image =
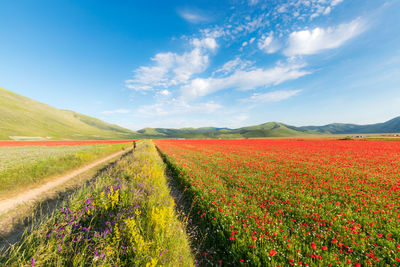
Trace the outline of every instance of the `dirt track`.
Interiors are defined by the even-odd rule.
[[[25,203],[33,201],[46,192],[53,189],[58,186],[63,184],[72,178],[80,174],[89,170],[94,167],[122,154],[127,152],[127,150],[124,150],[117,152],[110,155],[92,163],[83,167],[76,169],[69,173],[61,176],[56,179],[46,183],[40,186],[26,191],[14,197],[4,200],[0,201],[0,214],[5,213],[15,208],[19,205]]]

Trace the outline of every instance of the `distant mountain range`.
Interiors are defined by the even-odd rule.
[[[0,140],[41,139],[57,140],[62,139],[82,140],[99,139],[127,139],[150,138],[252,138],[275,137],[285,137],[315,135],[342,134],[393,133],[400,133],[400,116],[383,123],[363,125],[336,123],[320,126],[307,126],[297,127],[277,122],[270,122],[258,125],[234,129],[209,127],[172,129],[173,128],[145,128],[137,131],[133,131],[81,114],[67,110],[61,110],[6,90],[0,87]]]
[[[336,123],[320,126],[308,126],[296,127],[277,122],[270,122],[254,126],[244,127],[236,129],[210,127],[200,128],[185,128],[179,129],[157,128],[147,128],[137,131],[139,133],[147,137],[158,138],[251,138],[274,137],[289,137],[294,136],[317,135],[344,134],[356,134],[379,133],[400,133],[400,117],[395,118],[383,123],[363,125]]]

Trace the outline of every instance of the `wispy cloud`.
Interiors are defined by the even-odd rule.
[[[364,21],[359,18],[354,20],[349,23],[344,23],[339,25],[335,27],[329,27],[325,29],[318,27],[311,30],[307,30],[292,32],[289,37],[288,46],[283,53],[288,56],[303,55],[309,55],[318,53],[322,51],[339,47],[347,41],[363,32],[366,27]]]
[[[191,9],[185,8],[184,9],[180,9],[179,8],[178,13],[182,18],[191,23],[197,24],[200,23],[210,22],[211,20],[212,19],[208,16],[204,14],[204,12],[195,9]]]
[[[213,93],[225,90],[257,90],[258,94],[248,94],[247,98],[238,100],[250,103],[261,103],[281,101],[299,94],[301,90],[274,91],[274,87],[287,81],[294,80],[312,73],[303,61],[300,65],[294,61],[305,60],[300,55],[310,55],[338,47],[359,34],[366,28],[363,19],[358,19],[332,27],[321,27],[307,28],[306,24],[312,22],[314,17],[329,15],[342,0],[294,0],[276,3],[262,0],[248,0],[231,5],[230,14],[223,23],[200,29],[190,37],[182,36],[184,50],[159,53],[153,56],[148,64],[135,68],[132,79],[126,81],[126,86],[136,91],[151,92],[154,102],[139,108],[138,113],[147,116],[159,116],[189,114],[209,114],[224,107],[212,101]],[[210,17],[200,10],[192,9],[179,9],[178,14],[187,21],[194,24],[210,22]],[[268,88],[270,92],[262,93],[264,88]],[[266,63],[273,67],[264,67]],[[276,54],[271,56],[264,54]]]
[[[254,5],[258,4],[259,0],[249,0],[249,5]]]
[[[236,122],[237,121],[241,122],[245,121],[250,117],[246,114],[241,114],[235,117]]]
[[[214,74],[219,73],[225,74],[229,74],[236,70],[240,69],[241,70],[245,69],[253,64],[253,62],[248,60],[242,60],[241,58],[237,57],[235,59],[228,61],[220,68],[215,71]]]
[[[265,69],[257,68],[248,71],[238,70],[234,72],[234,73],[226,77],[220,78],[198,78],[194,79],[188,84],[181,87],[182,97],[187,100],[191,100],[222,90],[227,89],[250,90],[262,87],[266,87],[280,84],[286,81],[296,79],[312,72],[302,69],[304,65],[278,65],[274,67]]]
[[[147,117],[161,116],[180,115],[186,115],[191,113],[206,114],[210,114],[223,107],[219,104],[215,103],[212,101],[201,103],[197,103],[191,104],[186,102],[182,100],[173,99],[166,101],[162,101],[152,105],[146,105],[139,108],[138,112],[143,115]]]
[[[344,0],[292,0],[279,5],[275,9],[275,13],[284,13],[291,14],[292,16],[301,20],[307,20],[311,21],[315,18],[324,15],[328,15],[334,8]]]
[[[282,101],[299,94],[302,90],[280,90],[278,91],[274,91],[266,93],[260,94],[253,94],[251,97],[247,98],[241,100],[244,102],[262,103],[273,102],[277,102]]]
[[[126,114],[131,112],[131,110],[125,109],[118,109],[114,110],[102,111],[101,113],[106,115],[117,114]]]
[[[160,90],[157,94],[161,96],[170,96],[171,94],[171,92],[169,90],[165,89],[164,90]]]
[[[274,38],[274,34],[275,33],[271,32],[270,33],[266,35],[262,35],[258,42],[258,48],[264,52],[268,54],[272,54],[276,52],[280,49],[280,45],[278,41]]]
[[[133,79],[127,80],[126,85],[127,87],[136,91],[150,91],[156,88],[163,87],[168,87],[174,85],[178,85],[187,82],[194,74],[203,72],[209,66],[209,54],[214,51],[218,46],[216,40],[210,37],[205,37],[201,39],[197,38],[190,39],[190,44],[193,50],[180,54],[172,52],[160,53],[157,54],[151,59],[154,64],[150,66],[141,66],[134,71]]]

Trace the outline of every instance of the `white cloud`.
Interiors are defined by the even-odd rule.
[[[208,28],[200,30],[201,35],[207,38],[211,38],[216,39],[220,37],[225,35],[225,32],[223,27],[217,26],[215,26],[211,28]]]
[[[342,2],[344,1],[342,0],[334,0],[331,2],[331,6],[335,6],[341,3]]]
[[[296,32],[292,32],[289,37],[288,46],[284,52],[284,54],[288,56],[303,55],[309,55],[318,53],[324,50],[336,48],[340,46],[350,39],[356,36],[365,30],[365,23],[360,19],[356,19],[348,23],[341,24],[336,27],[330,27],[325,29],[317,27],[312,30],[305,30]]]
[[[266,69],[259,68],[246,71],[242,70],[237,70],[232,74],[223,78],[198,78],[194,79],[188,84],[181,87],[182,99],[191,100],[222,90],[227,89],[250,90],[260,87],[266,87],[274,85],[277,85],[286,81],[295,79],[311,73],[308,71],[302,70],[303,65],[281,66],[279,65],[272,68]]]
[[[258,48],[266,53],[270,54],[274,53],[279,50],[280,46],[278,41],[274,39],[274,35],[271,31],[268,35],[264,35],[259,39],[258,44]]]
[[[125,109],[115,109],[117,110],[102,111],[101,113],[106,115],[119,114],[126,114],[131,112],[131,110]]]
[[[323,14],[326,15],[328,15],[331,11],[331,7],[329,6],[327,7],[326,7]]]
[[[195,48],[203,48],[212,50],[212,51],[216,49],[217,47],[218,46],[216,41],[215,38],[211,37],[206,37],[202,39],[195,38],[191,40],[191,42]]]
[[[190,104],[182,100],[172,99],[172,100],[161,102],[155,103],[157,104],[143,106],[139,108],[138,112],[143,115],[149,117],[161,116],[182,115],[186,115],[192,113],[210,114],[223,107],[219,104],[213,102],[213,101],[201,103]]]
[[[158,94],[162,96],[167,96],[171,95],[171,92],[169,90],[165,89],[158,92]]]
[[[214,72],[215,73],[213,74],[218,73],[228,74],[238,69],[242,69],[242,70],[253,64],[252,62],[247,60],[243,60],[238,57],[234,59],[227,62],[219,69]]]
[[[183,9],[182,10],[178,10],[178,14],[184,19],[189,22],[195,24],[208,22],[211,20],[210,17],[207,16],[201,12],[197,10]]]
[[[142,66],[135,70],[133,79],[126,81],[127,87],[134,90],[139,91],[143,91],[152,90],[153,87],[164,86],[168,83],[167,75],[170,70],[175,64],[176,58],[176,54],[170,52],[166,53],[159,53],[153,58],[150,59],[156,64],[150,67],[146,66]]]
[[[249,5],[256,5],[259,1],[260,0],[249,0]]]
[[[287,5],[283,4],[285,5],[280,6],[277,10],[279,13],[283,13],[287,11]]]
[[[287,99],[300,93],[302,91],[300,90],[282,90],[278,91],[274,91],[266,93],[260,94],[254,94],[250,97],[242,100],[245,102],[263,103],[272,102],[278,102]]]
[[[243,122],[244,121],[248,119],[249,117],[249,116],[245,114],[240,114],[242,115],[239,115],[235,117],[235,121]]]
[[[342,0],[292,0],[280,5],[275,8],[275,14],[283,13],[292,14],[294,18],[299,18],[300,20],[304,20],[308,18],[310,21],[317,17],[330,14],[334,7],[344,1]]]
[[[192,46],[192,50],[181,54],[170,52],[156,54],[151,60],[155,63],[151,66],[141,66],[134,71],[134,75],[132,79],[126,81],[126,86],[131,89],[138,91],[150,91],[156,88],[162,87],[166,88],[172,85],[177,85],[187,82],[194,74],[203,72],[209,66],[209,54],[214,51],[215,51],[218,45],[215,39],[210,37],[206,37],[201,39],[196,38],[190,39],[190,45]]]
[[[247,33],[251,33],[264,26],[265,24],[265,17],[266,16],[262,15],[258,17],[255,17],[254,19],[243,25],[242,26],[244,30],[246,30]]]

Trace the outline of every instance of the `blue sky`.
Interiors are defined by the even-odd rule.
[[[15,92],[62,109],[69,109],[135,130],[147,127],[199,127],[203,126],[238,127],[273,121],[278,121],[293,125],[320,125],[333,122],[368,123],[382,122],[400,115],[400,0],[312,0],[264,1],[260,0],[224,1],[94,1],[42,1],[0,1],[0,86]]]

